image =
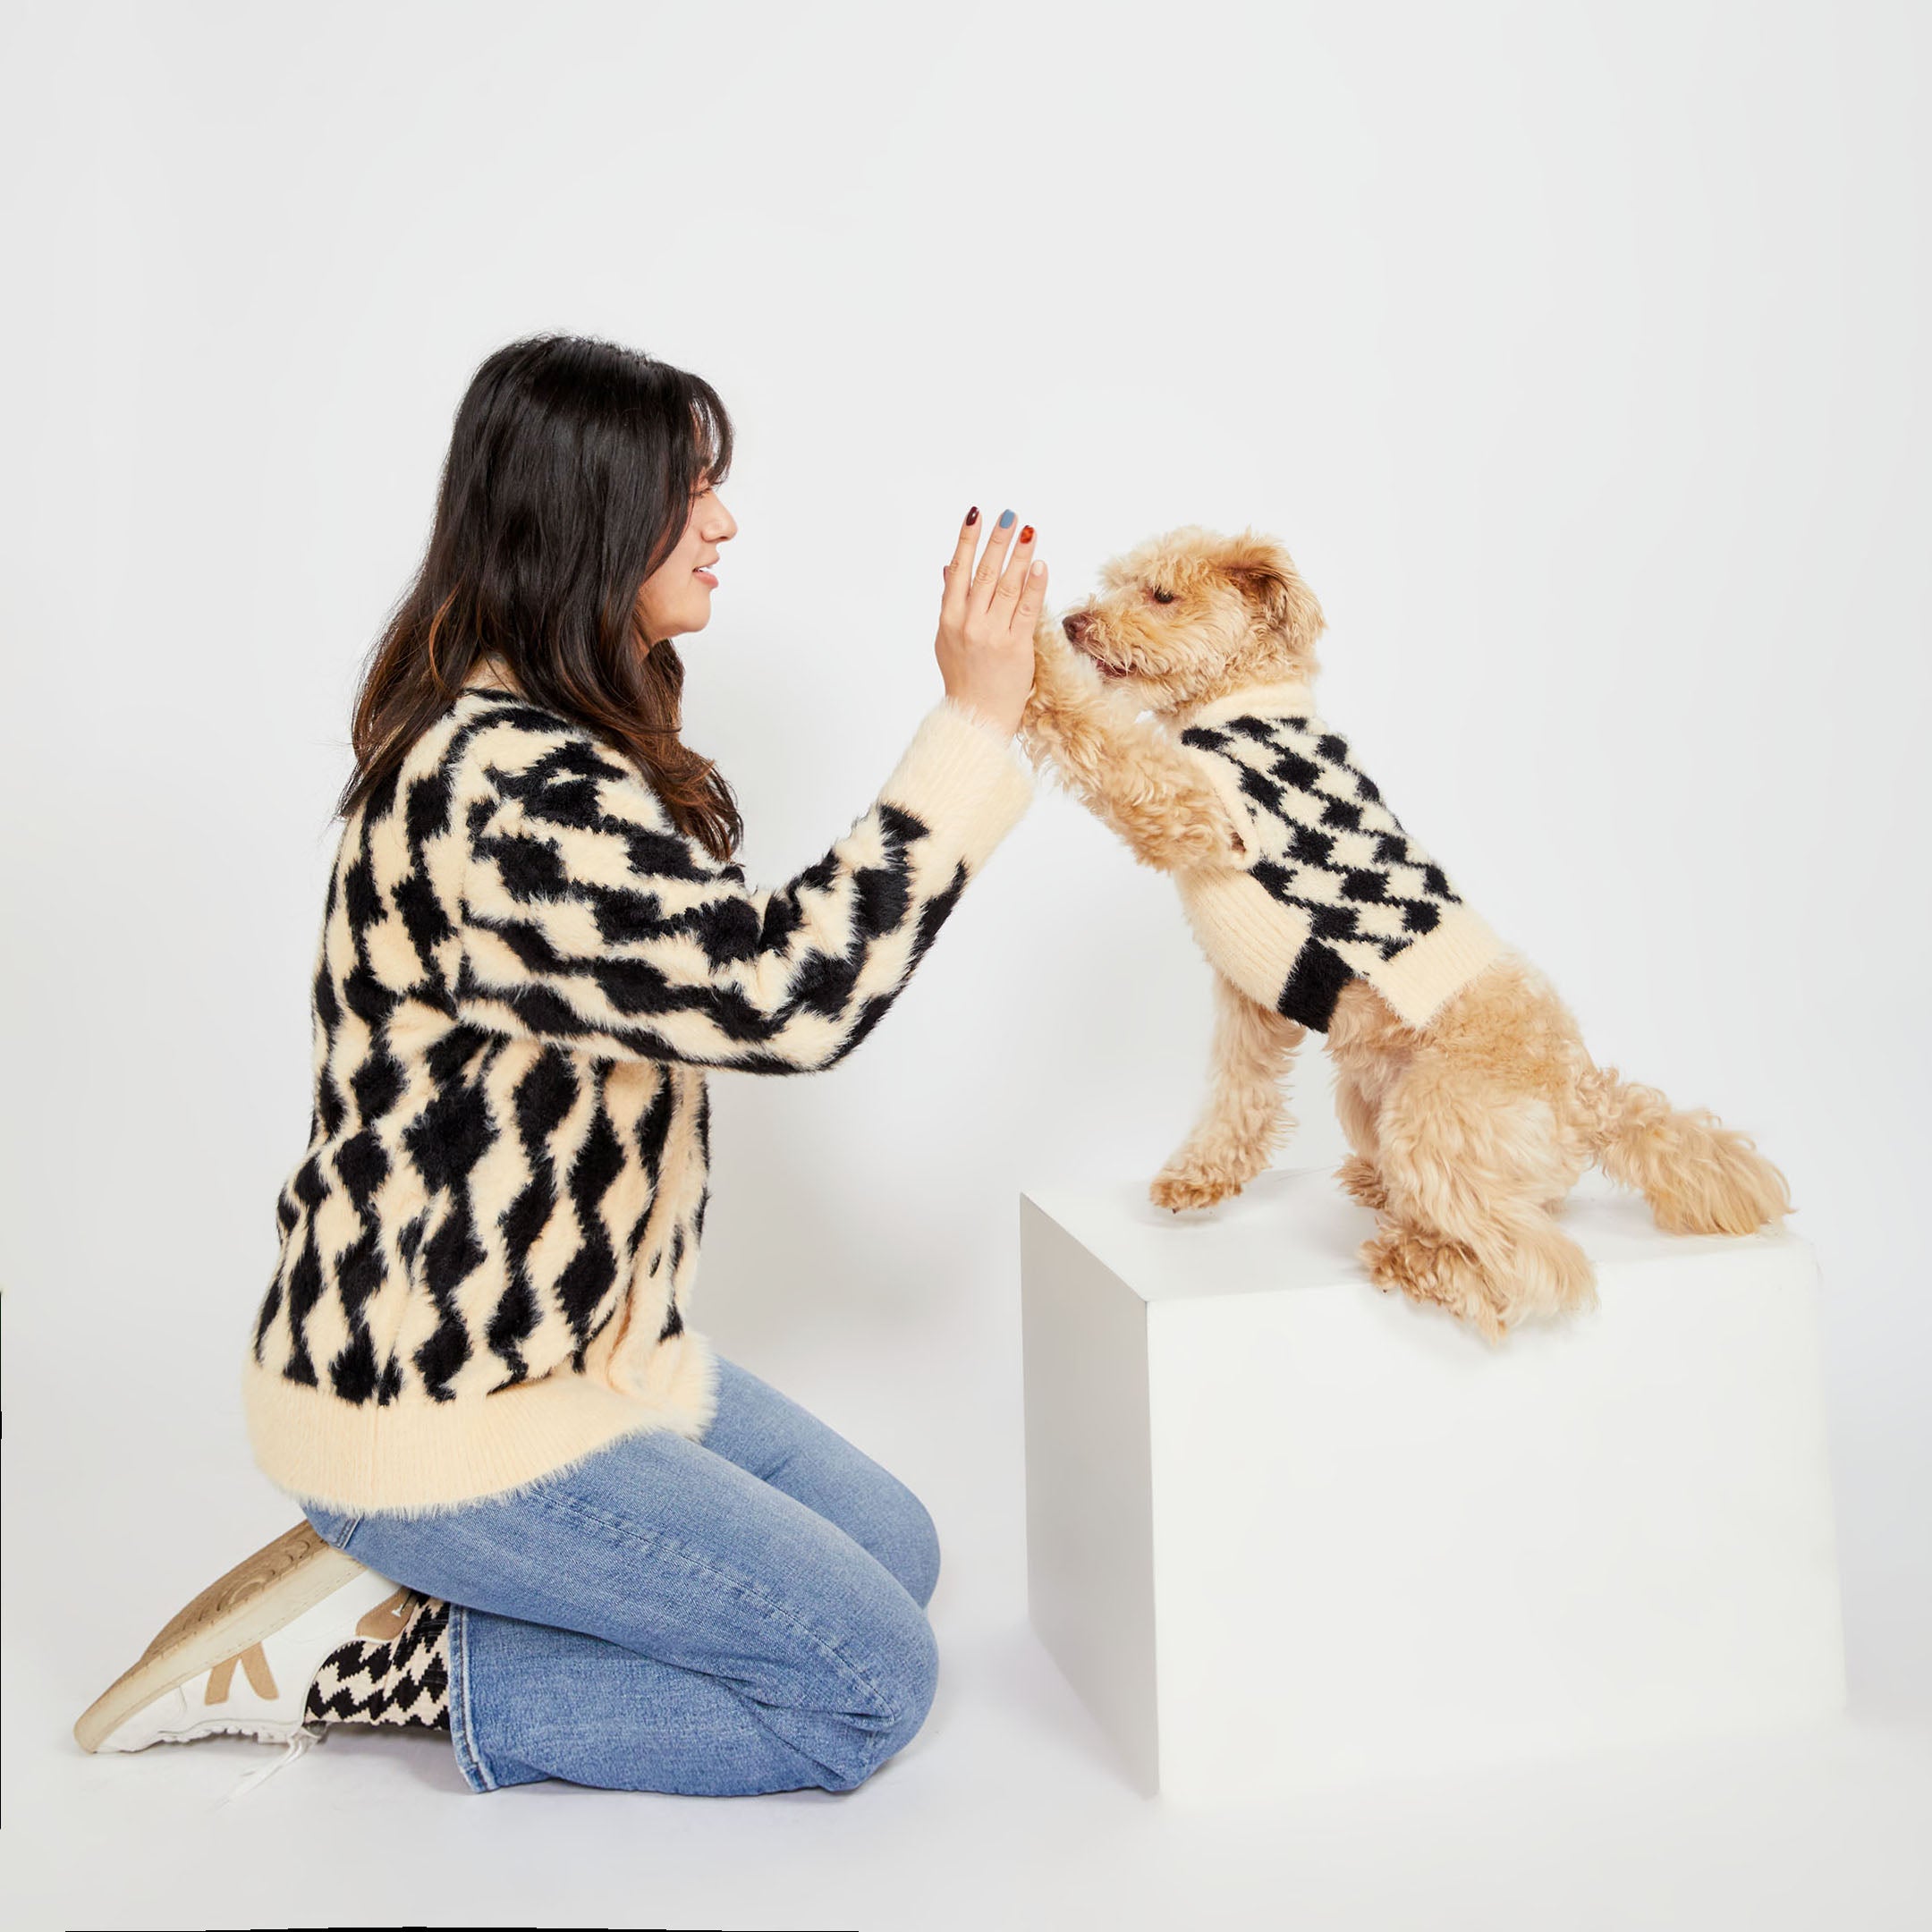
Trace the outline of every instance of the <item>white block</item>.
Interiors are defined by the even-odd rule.
[[[1030,1606],[1034,1628],[1151,1792],[1212,1803],[1621,1745],[1743,1733],[1825,1716],[1843,1705],[1843,1646],[1818,1365],[1816,1261],[1796,1236],[1666,1237],[1635,1197],[1580,1190],[1563,1218],[1598,1267],[1600,1308],[1491,1346],[1441,1315],[1373,1288],[1355,1256],[1373,1221],[1320,1172],[1268,1174],[1220,1209],[1178,1218],[1151,1206],[1139,1187],[1028,1193],[1021,1205]]]

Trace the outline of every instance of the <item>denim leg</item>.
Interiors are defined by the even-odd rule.
[[[416,1519],[375,1512],[348,1521],[313,1513],[318,1528],[381,1574],[451,1602],[452,1732],[460,1765],[478,1790],[549,1776],[597,1786],[722,1795],[811,1787],[852,1789],[912,1737],[930,1707],[937,1652],[921,1607],[877,1558],[808,1504],[701,1444],[656,1431],[623,1439],[582,1463],[520,1491]]]
[[[795,1498],[839,1527],[882,1563],[923,1608],[929,1604],[940,1572],[940,1546],[931,1515],[906,1485],[794,1401],[741,1366],[719,1357],[718,1405],[703,1445]]]

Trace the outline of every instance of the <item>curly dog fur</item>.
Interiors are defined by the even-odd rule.
[[[1424,1027],[1408,1026],[1364,979],[1343,988],[1327,1031],[1342,1126],[1352,1151],[1338,1174],[1343,1187],[1379,1217],[1361,1257],[1377,1284],[1442,1307],[1495,1341],[1521,1321],[1594,1304],[1590,1263],[1555,1218],[1565,1197],[1591,1162],[1648,1198],[1658,1224],[1673,1232],[1741,1234],[1775,1224],[1792,1208],[1784,1175],[1741,1133],[1592,1063],[1572,1016],[1528,961],[1507,953],[1447,1000]],[[1192,708],[1244,687],[1314,676],[1322,610],[1281,545],[1250,532],[1225,538],[1191,526],[1151,540],[1105,567],[1100,593],[1055,623],[1043,616],[1036,641],[1036,682],[1021,732],[1026,745],[1148,866],[1173,874],[1241,853],[1243,839],[1220,797],[1180,745],[1174,725]],[[1154,1202],[1175,1210],[1205,1208],[1241,1191],[1292,1134],[1283,1084],[1307,1030],[1252,999],[1216,971],[1209,1089],[1197,1122],[1150,1187]]]

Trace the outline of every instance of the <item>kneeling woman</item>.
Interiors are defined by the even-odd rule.
[[[464,1777],[479,1792],[551,1776],[599,1786],[715,1795],[858,1785],[918,1731],[933,1695],[936,1654],[925,1612],[939,1564],[931,1519],[904,1486],[785,1396],[712,1351],[687,1306],[708,1203],[708,1068],[800,1073],[835,1063],[878,1023],[1032,790],[1012,741],[1029,692],[1046,569],[1005,513],[979,559],[979,517],[969,513],[946,569],[936,649],[945,688],[864,816],[787,886],[753,889],[731,857],[742,827],[724,781],[679,738],[682,663],[670,640],[708,623],[719,548],[737,530],[717,493],[732,451],[728,415],[707,383],[635,352],[567,336],[513,343],[480,368],[458,411],[425,564],[367,669],[313,987],[315,1091],[310,1143],[279,1198],[282,1257],[249,1339],[245,1400],[256,1460],[308,1519],[202,1593],[77,1724],[86,1749],[127,1750],[227,1731],[279,1741],[327,1721],[445,1724]]]

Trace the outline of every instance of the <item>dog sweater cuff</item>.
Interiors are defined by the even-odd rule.
[[[911,813],[931,830],[937,841],[974,873],[1024,812],[1033,795],[1035,781],[1011,739],[949,695],[927,715],[880,794],[881,800]]]

